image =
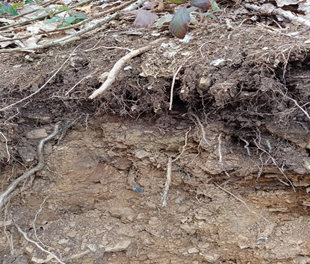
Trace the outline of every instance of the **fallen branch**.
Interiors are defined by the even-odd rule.
[[[38,161],[37,165],[33,168],[27,171],[21,176],[12,182],[10,186],[0,195],[0,211],[4,203],[4,199],[14,190],[19,183],[32,175],[43,168],[44,167],[44,163],[43,148],[45,143],[49,140],[56,136],[56,133],[57,135],[59,129],[59,125],[57,123],[54,128],[54,131],[48,136],[42,139],[39,144],[37,149],[38,157]]]
[[[167,38],[161,38],[152,42],[148,45],[132,51],[126,55],[116,62],[112,69],[108,74],[107,78],[103,84],[89,96],[89,99],[93,99],[100,95],[101,94],[111,86],[114,82],[120,71],[128,61],[134,57],[151,49],[153,46],[158,44],[165,40]]]
[[[292,12],[283,10],[284,9],[277,8],[273,5],[269,3],[265,4],[264,3],[261,7],[251,4],[245,4],[244,6],[248,9],[254,10],[259,12],[264,15],[276,15],[281,16],[291,21],[296,22],[305,26],[310,27],[310,21],[301,17],[299,17],[293,14]]]

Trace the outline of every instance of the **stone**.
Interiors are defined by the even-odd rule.
[[[46,131],[46,129],[42,128],[38,129],[36,129],[29,131],[26,135],[27,138],[30,139],[35,139],[47,137],[48,135]]]
[[[196,248],[190,248],[189,250],[188,248],[188,253],[191,254],[199,253],[199,250]]]
[[[207,89],[211,86],[211,79],[209,77],[205,76],[201,77],[199,81],[198,88],[203,91]]]
[[[19,147],[17,150],[19,155],[25,164],[26,163],[33,162],[36,158],[36,153],[32,146],[25,146],[23,147]]]
[[[131,244],[131,240],[129,239],[125,239],[123,240],[122,240],[118,242],[114,245],[111,245],[111,244],[105,247],[105,252],[116,252],[123,251],[127,250],[130,244]]]

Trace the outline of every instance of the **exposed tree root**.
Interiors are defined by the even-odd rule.
[[[43,168],[44,167],[44,163],[43,148],[45,143],[49,140],[56,136],[56,133],[57,135],[59,129],[59,125],[57,123],[54,128],[54,131],[48,136],[42,139],[39,144],[37,150],[38,155],[39,159],[38,164],[33,168],[27,171],[21,176],[12,182],[10,186],[0,195],[0,211],[4,203],[5,198],[14,190],[19,183],[32,175]]]

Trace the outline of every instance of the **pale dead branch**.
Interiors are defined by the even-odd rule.
[[[112,69],[108,74],[106,81],[96,90],[89,96],[89,99],[93,99],[100,95],[112,85],[116,79],[120,71],[129,60],[136,56],[153,48],[153,46],[157,45],[166,39],[167,38],[160,38],[141,48],[132,51],[126,55],[116,62]]]
[[[295,15],[291,12],[290,11],[286,11],[280,8],[277,8],[273,5],[269,3],[259,6],[251,4],[247,4],[243,5],[248,9],[252,9],[251,10],[257,11],[265,15],[277,15],[287,19],[293,22],[295,22],[305,26],[310,27],[310,21],[301,17]]]

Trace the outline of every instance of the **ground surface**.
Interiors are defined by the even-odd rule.
[[[14,191],[2,214],[0,237],[0,263],[12,264],[41,263],[56,263],[55,259],[24,238],[16,225],[45,249],[55,254],[65,263],[192,263],[278,263],[310,263],[309,179],[310,161],[308,104],[310,93],[309,76],[309,44],[304,44],[308,32],[292,37],[292,32],[301,32],[303,28],[284,21],[281,29],[274,18],[258,16],[257,20],[250,19],[253,15],[241,7],[229,6],[217,20],[208,19],[207,23],[190,29],[190,43],[183,43],[172,37],[166,28],[139,29],[132,27],[130,18],[112,21],[93,34],[62,46],[30,54],[31,60],[23,54],[1,55],[1,109],[38,90],[65,61],[64,66],[42,91],[29,99],[1,112],[1,132],[6,136],[9,155],[6,150],[6,141],[2,135],[0,143],[1,183],[3,191],[15,179],[37,163],[37,143],[50,133],[57,122],[61,125],[61,133],[45,145],[44,154],[46,166]],[[99,75],[110,70],[118,59],[130,50],[143,46],[161,36],[167,37],[162,44],[128,62],[129,69],[120,72],[116,82],[110,90],[98,99],[89,100],[88,96],[101,85]],[[166,207],[161,206],[169,157],[176,159],[172,164],[171,174],[172,178]],[[181,65],[174,84],[173,110],[169,111],[170,93],[173,76]]]

